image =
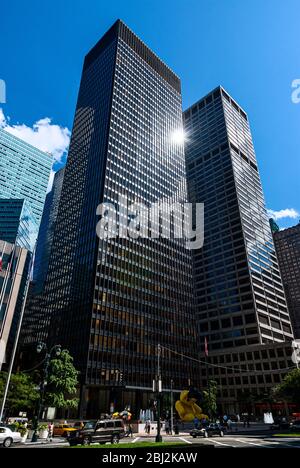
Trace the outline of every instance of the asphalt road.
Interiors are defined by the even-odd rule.
[[[187,435],[173,436],[163,436],[163,442],[184,442],[190,444],[204,444],[213,445],[217,448],[296,448],[300,449],[300,438],[287,437],[283,438],[277,438],[267,435],[226,435],[222,438],[218,437],[208,438],[210,439],[198,438],[194,439],[190,435],[186,434]],[[14,448],[60,448],[68,446],[68,443],[61,439],[55,439],[50,443],[45,443],[33,445],[29,444],[23,445],[15,445]],[[125,443],[132,443],[134,447],[135,442],[147,442],[145,441],[154,442],[156,437],[142,436],[135,436],[132,438],[121,439],[120,444]]]

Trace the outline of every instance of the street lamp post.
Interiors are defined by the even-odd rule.
[[[174,414],[173,405],[173,388],[174,382],[172,378],[171,380],[171,410],[171,435],[173,435],[173,429],[174,425],[173,420],[174,415],[173,412]]]
[[[155,441],[159,443],[160,442],[162,442],[161,429],[161,402],[162,384],[160,368],[160,362],[161,348],[160,344],[158,344],[157,349],[157,374],[155,379],[153,382],[153,391],[156,392],[157,396],[157,433]]]
[[[40,388],[40,394],[37,412],[34,423],[34,429],[32,437],[32,442],[37,442],[37,437],[38,425],[41,413],[43,407],[45,387],[47,385],[48,371],[51,358],[52,355],[55,351],[55,355],[58,356],[61,354],[61,345],[55,345],[51,348],[49,352],[47,351],[47,347],[45,343],[39,343],[37,346],[37,352],[40,353],[45,349],[46,353],[44,361],[43,373]]]

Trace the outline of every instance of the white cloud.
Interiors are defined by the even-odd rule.
[[[298,212],[293,208],[286,208],[288,209],[283,209],[278,211],[272,210],[268,210],[268,213],[269,217],[274,219],[275,220],[286,218],[296,219],[296,218],[300,217],[300,213]]]
[[[0,108],[0,128],[4,129],[11,134],[20,138],[43,151],[51,153],[54,159],[54,163],[61,162],[64,155],[68,149],[69,145],[71,132],[67,127],[63,127],[56,124],[52,124],[52,120],[48,117],[43,118],[35,122],[31,128],[24,124],[20,124],[10,125],[10,118],[7,118],[4,114],[3,109]]]

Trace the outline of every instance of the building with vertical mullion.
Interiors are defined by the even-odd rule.
[[[131,404],[135,411],[148,407],[152,394],[152,381],[157,372],[157,356],[158,344],[190,356],[196,356],[196,329],[191,305],[192,297],[192,277],[190,253],[181,239],[119,239],[99,240],[96,235],[96,208],[102,201],[116,203],[119,195],[126,195],[130,201],[138,201],[147,204],[164,200],[177,201],[186,199],[185,165],[183,144],[173,141],[172,134],[182,128],[181,90],[179,78],[121,21],[117,21],[85,58],[68,158],[66,167],[45,288],[45,319],[39,336],[53,344],[58,342],[69,349],[81,374],[81,415],[90,417],[102,411],[108,412],[112,402],[122,410],[122,405]],[[169,388],[173,379],[175,389],[179,390],[197,382],[200,370],[192,363],[163,349],[161,361],[164,388]]]
[[[208,337],[211,350],[218,350],[239,346],[286,341],[291,340],[293,336],[290,320],[267,213],[247,115],[223,88],[219,87],[184,112],[184,125],[187,136],[186,152],[188,189],[190,201],[205,203],[205,237],[203,249],[193,252],[196,310],[200,331],[200,339],[203,346],[205,337]]]
[[[287,300],[288,307],[291,319],[295,337],[296,339],[300,339],[300,222],[298,225],[278,231],[273,233],[274,241],[280,269]]]

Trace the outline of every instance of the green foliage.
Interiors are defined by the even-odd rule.
[[[273,395],[277,398],[281,398],[296,404],[300,404],[300,369],[294,369],[286,375],[282,383],[273,389]]]
[[[76,398],[78,383],[78,377],[79,373],[75,368],[73,364],[73,359],[67,350],[63,350],[59,356],[51,360],[49,366],[48,382],[47,384],[45,396],[45,403],[47,406],[59,408],[76,408],[78,405],[78,398]]]
[[[16,432],[19,432],[23,438],[28,432],[28,429],[27,428],[24,424],[20,423],[17,423],[15,424],[16,428]]]
[[[22,373],[12,374],[6,402],[6,406],[9,410],[10,415],[14,412],[16,413],[20,411],[26,411],[34,408],[37,401],[39,397],[39,393],[32,379],[28,374]],[[0,400],[2,400],[4,392],[6,382],[7,378],[7,373],[0,372]]]
[[[48,424],[46,423],[42,423],[38,425],[38,431],[40,431],[47,430],[48,428]]]
[[[217,413],[217,390],[218,392],[217,382],[213,380],[209,380],[208,384],[208,388],[203,391],[203,401],[201,406],[203,410],[203,412],[211,417],[215,416]]]

